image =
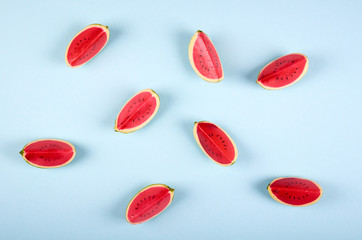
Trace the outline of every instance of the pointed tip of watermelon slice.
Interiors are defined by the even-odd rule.
[[[258,80],[255,82],[257,83],[263,88],[267,90],[272,90],[283,89],[281,88],[274,88],[268,87],[264,85]],[[284,86],[283,88],[285,88]]]

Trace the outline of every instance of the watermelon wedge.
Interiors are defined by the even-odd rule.
[[[233,141],[227,133],[217,125],[210,122],[205,121],[195,122],[193,131],[196,141],[204,153],[212,160],[218,164],[224,166],[229,166],[233,164],[236,160],[238,155],[237,149]]]
[[[162,184],[154,184],[144,188],[134,196],[128,205],[126,212],[126,219],[129,223],[134,224],[139,224],[149,220],[157,216],[158,215],[169,206],[173,199],[174,194],[174,190],[166,185]]]
[[[307,206],[316,203],[321,197],[323,192],[321,187],[316,183],[310,180],[301,178],[289,177],[284,178],[278,178],[274,180],[269,184],[267,188],[272,198],[281,203],[286,205],[293,206]]]
[[[294,53],[292,54],[286,55],[275,60],[271,62],[262,69],[259,74],[256,82],[266,89],[273,90],[284,88],[289,86],[295,83],[301,79],[305,74],[308,68],[309,63],[308,59],[305,55],[298,53]]]
[[[78,33],[76,35],[71,41],[68,46],[66,50],[65,56],[65,60],[67,65],[73,68],[78,67],[86,63],[96,56],[105,46],[109,38],[109,31],[108,27],[100,24],[91,24],[82,30]]]
[[[114,129],[118,132],[127,133],[133,132],[143,127],[150,122],[152,118],[156,115],[157,111],[158,111],[160,102],[159,97],[156,92],[151,89],[146,89],[139,92],[130,99],[123,107],[119,113],[117,117]]]
[[[191,39],[189,46],[189,59],[192,67],[199,76],[203,79],[208,82],[214,83],[219,82],[224,78],[223,68],[218,54],[213,44],[207,35],[199,29]]]
[[[34,141],[27,144],[20,152],[24,160],[31,165],[36,167],[43,168],[56,168],[67,165],[69,163],[75,158],[76,151],[73,145],[67,141],[55,139],[42,139]]]

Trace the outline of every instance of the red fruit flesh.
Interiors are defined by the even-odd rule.
[[[195,123],[194,130],[194,135],[197,142],[206,155],[218,164],[226,166],[230,165],[234,163],[237,157],[237,150],[235,145],[231,138],[227,134],[226,132],[216,125],[212,123],[203,121],[201,122]]]
[[[322,190],[320,186],[316,183],[312,181],[307,179],[289,177],[287,178],[280,178],[276,179],[268,185],[268,190],[271,196],[277,201],[287,205],[296,206],[305,206],[310,205],[318,201],[322,194]]]
[[[72,67],[76,67],[80,66],[84,64],[90,60],[101,51],[106,44],[108,40],[109,36],[109,32],[108,27],[98,24],[92,24],[81,31],[77,34],[69,44],[66,53],[66,62],[68,66]]]
[[[75,155],[75,149],[73,145],[65,141],[52,139],[45,139],[41,140],[37,140],[26,145],[20,153],[27,162],[32,165],[37,167],[44,168],[54,168],[66,165],[67,164],[72,161]]]
[[[197,33],[193,37],[190,42],[189,51],[189,56],[191,64],[194,69],[199,76],[205,80],[209,82],[220,82],[223,78],[223,71],[220,59],[216,50],[213,44],[209,38],[205,33],[201,31],[197,31]]]
[[[118,115],[116,122],[115,129],[117,131],[126,133],[135,131],[146,125],[155,115],[159,107],[159,97],[154,91],[150,89],[146,89],[138,93],[129,100],[124,106]]]
[[[156,216],[161,213],[165,209],[166,209],[171,202],[173,198],[173,192],[174,190],[165,185],[161,184],[155,184],[147,187],[143,189],[132,199],[127,208],[126,213],[126,218],[129,223],[133,224],[137,224],[142,223]]]
[[[297,53],[293,53],[295,54],[290,54],[277,59],[268,64],[267,66],[262,69],[258,76],[257,82],[263,87],[267,89],[278,89],[286,87],[291,85],[298,81],[303,77],[306,72],[308,68],[308,59],[305,55]]]

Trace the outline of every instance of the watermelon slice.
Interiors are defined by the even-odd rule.
[[[84,64],[90,60],[94,57],[103,49],[107,42],[109,38],[109,31],[108,27],[100,24],[91,24],[79,32],[72,40],[69,44],[66,50],[65,59],[67,65],[71,67],[78,67]]]
[[[195,122],[193,133],[196,141],[205,154],[211,159],[218,164],[224,166],[228,166],[233,164],[237,158],[238,153],[235,145],[233,141],[226,132],[216,125],[210,122],[204,121],[199,122]]]
[[[192,38],[189,45],[189,57],[191,65],[195,71],[200,77],[208,82],[216,83],[221,81],[224,77],[222,65],[218,54],[213,44],[207,35],[203,31],[198,30]]]
[[[153,184],[143,189],[135,195],[128,205],[126,212],[126,219],[129,223],[134,224],[139,224],[149,220],[153,218],[159,214],[169,206],[173,199],[174,194],[174,190],[166,185],[162,184]]]
[[[66,165],[71,162],[74,158],[76,153],[74,146],[70,143],[66,141],[55,139],[41,139],[28,143],[20,152],[20,153],[26,162],[36,167],[43,168],[55,168],[60,167]]]
[[[263,88],[271,90],[279,89],[287,87],[295,83],[301,79],[305,74],[308,68],[309,63],[308,59],[305,55],[298,53],[294,53],[279,58],[273,61],[264,67],[260,72],[257,79],[257,83],[261,85]]]
[[[322,194],[322,188],[316,183],[312,181],[307,179],[291,177],[285,178],[278,178],[274,180],[269,184],[267,188],[272,198],[281,203],[292,206],[307,206],[315,203],[321,198]]]
[[[150,122],[157,112],[159,107],[160,101],[158,95],[151,89],[146,89],[139,92],[130,99],[123,107],[119,113],[114,127],[115,131],[124,133],[128,133],[133,132],[143,127]]]

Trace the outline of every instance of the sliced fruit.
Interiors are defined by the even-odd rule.
[[[143,127],[150,122],[157,112],[159,107],[160,101],[158,95],[151,89],[146,89],[139,92],[130,99],[123,107],[119,113],[117,117],[114,129],[118,132],[127,133],[133,132]]]
[[[189,45],[189,57],[191,65],[197,74],[203,79],[209,82],[215,83],[221,81],[224,77],[222,65],[218,54],[213,44],[207,35],[203,31],[198,30],[192,38]]]
[[[292,206],[307,206],[316,203],[321,197],[323,192],[321,187],[316,183],[312,181],[307,179],[291,177],[285,178],[278,178],[274,180],[269,184],[267,188],[272,198],[281,203]]]
[[[205,121],[195,122],[193,131],[196,141],[205,154],[211,159],[218,164],[224,166],[228,166],[233,164],[237,158],[238,154],[237,149],[233,141],[227,133],[222,129],[218,126],[210,122]]]
[[[55,139],[41,139],[28,143],[20,152],[20,153],[26,162],[36,167],[43,168],[55,168],[60,167],[66,165],[71,162],[74,158],[76,153],[74,146],[70,143],[66,141]]]
[[[126,210],[126,219],[129,223],[134,224],[139,224],[149,220],[153,218],[159,214],[169,206],[173,199],[174,194],[174,190],[168,186],[163,184],[154,184],[144,188],[135,195],[130,202]]]
[[[71,67],[78,67],[84,64],[90,60],[94,57],[103,49],[107,42],[109,38],[109,31],[108,27],[100,24],[91,24],[82,30],[78,33],[76,35],[69,44],[66,50],[65,59],[67,65]]]
[[[262,69],[259,74],[257,79],[257,83],[261,85],[263,88],[271,90],[279,89],[287,87],[295,83],[301,79],[305,74],[308,68],[309,63],[308,59],[305,55],[298,53],[294,53],[292,54],[286,55],[275,60],[271,62]]]

